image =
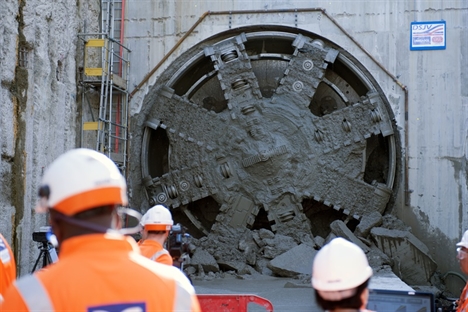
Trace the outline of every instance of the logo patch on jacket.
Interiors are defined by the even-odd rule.
[[[146,312],[146,304],[144,303],[118,303],[120,304],[101,305],[99,306],[89,307],[87,311],[90,312]]]
[[[0,238],[0,260],[4,263],[8,263],[10,260],[10,255],[8,250],[4,241]]]

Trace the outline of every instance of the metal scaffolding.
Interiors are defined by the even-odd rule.
[[[122,0],[101,0],[101,33],[85,33],[77,35],[83,42],[83,69],[80,75],[80,84],[82,88],[82,119],[81,146],[94,149],[106,155],[115,162],[124,176],[126,176],[127,166],[128,101],[129,97],[128,87],[129,57],[130,50],[122,44],[123,38],[123,5]],[[97,92],[99,96],[99,107],[93,106],[97,101]],[[87,107],[89,114],[84,114]],[[98,117],[94,117],[97,110]]]

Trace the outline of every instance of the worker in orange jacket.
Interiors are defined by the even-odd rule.
[[[2,234],[0,234],[0,303],[3,299],[3,296],[6,290],[10,285],[16,278],[16,265],[12,251],[8,243]]]
[[[142,256],[133,237],[122,235],[133,233],[128,229],[116,230],[120,219],[118,205],[127,205],[126,183],[115,164],[103,154],[89,149],[74,149],[58,157],[45,171],[39,192],[39,199],[37,211],[49,211],[51,227],[59,243],[59,260],[48,266],[48,270],[41,270],[17,280],[5,293],[4,301],[0,306],[0,311],[125,311],[183,311],[200,312],[200,307],[193,287],[181,271],[174,267],[159,264]],[[134,234],[139,230],[139,225],[133,232]]]
[[[142,255],[154,261],[173,266],[173,260],[168,250],[164,248],[166,242],[173,224],[172,216],[169,210],[165,207],[161,205],[156,205],[148,210],[143,216],[140,222],[143,228],[141,232],[143,238],[139,241],[139,245]]]

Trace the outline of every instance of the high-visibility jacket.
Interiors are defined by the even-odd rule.
[[[459,299],[457,302],[457,312],[468,312],[468,282],[465,286]]]
[[[173,266],[173,260],[168,251],[158,242],[150,239],[146,239],[138,244],[140,248],[142,255],[152,260],[160,263],[169,265]]]
[[[8,243],[1,233],[0,236],[0,302],[2,301],[2,297],[7,289],[13,282],[16,278],[16,265],[12,251]]]
[[[9,288],[4,297],[5,301],[0,306],[0,311],[84,311],[88,312],[99,311],[181,311],[200,312],[200,306],[193,287],[181,271],[176,268],[154,262],[142,256],[136,243],[131,237],[127,237],[117,234],[91,234],[69,238],[61,244],[58,262],[49,265],[47,270],[42,270],[19,279]]]

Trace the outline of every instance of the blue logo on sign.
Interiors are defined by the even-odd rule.
[[[446,48],[445,40],[446,34],[446,25],[445,21],[434,21],[430,22],[411,22],[410,45],[410,50],[438,50]]]
[[[144,303],[121,303],[119,304],[101,305],[99,306],[89,307],[87,311],[90,312],[146,312],[146,304]]]

